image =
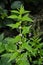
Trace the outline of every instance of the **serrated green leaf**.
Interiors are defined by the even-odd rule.
[[[17,24],[10,24],[6,25],[13,28],[11,29],[18,28],[20,26],[20,22],[15,23]]]
[[[11,10],[11,12],[19,14],[20,13],[16,10]]]
[[[8,37],[6,38],[5,38],[3,42],[6,44],[10,43],[13,44],[14,44],[14,38]]]
[[[11,15],[7,17],[13,19],[18,19],[18,16],[16,15]]]
[[[21,37],[22,36],[18,35],[12,38],[9,37],[5,39],[5,43],[7,43],[10,44],[8,43],[14,44],[20,41]]]
[[[6,58],[10,58],[11,55],[12,57],[12,53],[4,53],[6,54],[2,54],[1,57]]]
[[[15,52],[17,50],[17,46],[15,44],[9,43],[5,45],[5,47],[6,51],[11,52]]]
[[[21,37],[21,35],[20,37],[19,35],[14,38],[14,43],[16,43],[20,41]]]
[[[30,65],[28,60],[27,59],[27,53],[22,53],[24,54],[21,54],[19,58],[17,60],[17,64],[20,65]]]
[[[33,49],[32,48],[29,44],[25,42],[25,43],[22,44],[22,48],[27,50],[32,53]]]
[[[30,13],[30,11],[24,11],[24,14]]]
[[[19,54],[20,53],[16,52],[14,53],[13,53],[8,62],[9,62],[17,58]]]
[[[23,29],[22,34],[30,33],[30,30],[31,26],[27,27],[26,26],[21,29]]]
[[[28,15],[27,13],[26,16],[25,14],[22,18],[22,21],[26,21],[33,22],[33,21]]]

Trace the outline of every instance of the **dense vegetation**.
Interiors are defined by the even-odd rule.
[[[20,1],[16,0],[17,1],[11,0],[2,0],[4,1],[0,0],[0,65],[43,65],[43,0],[39,1],[41,0],[18,0]]]

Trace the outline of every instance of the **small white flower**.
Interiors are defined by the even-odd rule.
[[[31,37],[32,33],[29,33],[29,37]]]
[[[21,27],[20,25],[19,29],[23,28]]]
[[[17,42],[20,44],[22,44],[22,42]]]
[[[22,36],[22,34],[19,34],[19,36]]]

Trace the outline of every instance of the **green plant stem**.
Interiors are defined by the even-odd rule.
[[[20,27],[20,35],[22,35],[22,32]],[[20,38],[20,42],[21,44],[21,40]],[[21,21],[20,22],[21,24]],[[20,26],[21,28],[21,25]]]

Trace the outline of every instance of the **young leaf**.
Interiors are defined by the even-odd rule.
[[[21,15],[25,12],[23,11],[25,11],[23,6],[21,6],[20,9],[20,11],[19,11]]]

